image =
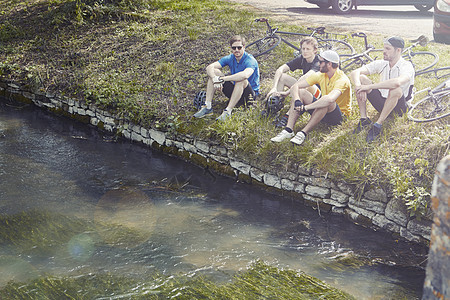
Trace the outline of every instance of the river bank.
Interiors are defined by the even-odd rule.
[[[299,165],[292,166],[285,170],[277,170],[274,166],[256,164],[248,161],[233,150],[218,143],[212,143],[187,134],[182,134],[140,126],[97,108],[93,105],[87,105],[72,99],[50,95],[36,94],[26,90],[17,84],[0,82],[0,95],[5,97],[32,104],[57,114],[64,115],[87,124],[95,126],[110,133],[118,135],[135,142],[144,144],[170,155],[174,155],[202,167],[209,172],[213,171],[228,176],[233,177],[237,180],[258,185],[265,190],[285,196],[290,200],[301,202],[318,210],[318,214],[330,212],[343,215],[358,224],[378,230],[386,230],[407,240],[419,243],[427,243],[430,239],[432,219],[423,218],[419,219],[410,217],[405,203],[386,192],[382,187],[373,185],[363,189],[332,177],[321,171]]]
[[[191,119],[194,112],[192,101],[197,91],[205,86],[204,67],[213,59],[229,53],[226,43],[230,32],[245,33],[249,40],[259,37],[265,29],[254,26],[255,11],[246,6],[217,1],[133,1],[127,6],[114,2],[97,6],[88,1],[81,1],[77,7],[72,2],[63,0],[50,3],[36,0],[11,4],[0,17],[3,23],[0,36],[0,74],[5,94],[32,101],[53,111],[74,116],[79,120],[95,125],[102,129],[182,155],[196,163],[212,169],[207,163],[215,162],[217,171],[249,181],[259,182],[283,193],[309,192],[310,202],[316,205],[321,202],[322,211],[349,207],[359,215],[383,227],[393,227],[398,234],[405,227],[403,235],[408,237],[408,223],[420,219],[430,220],[429,197],[434,170],[438,162],[448,151],[448,122],[435,122],[431,124],[416,124],[402,118],[392,120],[378,143],[368,145],[363,137],[351,135],[358,119],[356,112],[343,125],[332,128],[320,127],[309,135],[309,139],[303,147],[294,148],[287,144],[275,145],[269,141],[277,132],[271,120],[262,119],[258,109],[236,110],[229,121],[222,123]],[[276,68],[292,56],[291,50],[281,46],[260,60],[263,92],[268,90]],[[393,223],[376,216],[397,203],[401,208],[400,218]],[[361,200],[365,191],[378,191],[372,209],[367,209]],[[446,48],[430,43],[425,49],[445,54]],[[221,111],[226,102],[221,96],[214,103],[214,111]],[[334,188],[335,181],[344,182],[355,188]],[[428,80],[418,80],[417,88],[435,83]],[[411,240],[419,240],[429,235],[417,232]],[[305,31],[305,28],[286,24],[286,29]],[[303,126],[308,120],[304,118],[298,121],[297,127]],[[319,179],[310,183],[308,175]],[[369,110],[369,116],[376,116],[376,112]],[[346,195],[337,196],[332,190]],[[440,55],[445,59],[449,60],[449,55]]]

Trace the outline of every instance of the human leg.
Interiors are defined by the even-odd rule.
[[[295,100],[299,100],[297,99],[292,98],[291,100],[289,112],[289,118],[286,127],[291,128],[289,129],[294,129],[294,127],[295,123],[300,116],[302,114],[295,110]],[[313,96],[308,90],[304,89],[299,89],[299,97],[301,102],[305,105],[310,104],[314,101],[314,97]]]
[[[342,114],[338,105],[334,102],[329,105],[329,106],[322,108],[315,109],[312,113],[309,121],[305,127],[300,131],[290,140],[293,144],[300,145],[306,140],[307,135],[318,123],[322,121],[330,125],[335,125],[339,124],[343,121]]]
[[[194,117],[198,118],[202,118],[209,115],[212,115],[213,111],[212,106],[212,100],[215,90],[214,84],[211,78],[209,76],[208,78],[206,91],[205,100],[205,105],[202,106],[199,111],[197,111],[194,115]],[[215,69],[215,73],[217,76],[221,76],[225,75],[218,69]]]

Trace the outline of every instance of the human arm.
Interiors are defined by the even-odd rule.
[[[299,90],[305,88],[309,87],[310,85],[306,80],[307,77],[303,76],[291,87],[290,92],[292,99],[299,99]]]
[[[351,81],[355,87],[355,93],[357,100],[362,101],[360,100],[365,101],[367,96],[367,90],[361,90],[362,83],[361,82],[361,75],[370,75],[370,72],[365,65],[361,67],[355,70],[350,73],[349,77]]]
[[[374,83],[366,85],[355,86],[355,91],[357,94],[361,92],[363,92],[374,89],[389,89],[389,90],[398,88],[405,84],[410,80],[409,76],[405,75],[401,75],[401,76],[376,83]]]
[[[338,97],[343,93],[338,89],[334,89],[327,95],[322,96],[321,98],[316,101],[312,103],[307,105],[303,105],[299,107],[294,108],[300,112],[302,112],[308,110],[313,110],[319,108],[327,107],[338,99]]]
[[[246,80],[254,73],[254,69],[252,68],[247,68],[242,71],[231,75],[222,76],[218,77],[224,81],[234,81],[238,82],[241,81]]]
[[[267,97],[267,98],[274,93],[277,92],[277,87],[281,78],[282,75],[290,70],[289,66],[286,64],[284,64],[278,68],[275,73],[272,89],[268,92]]]

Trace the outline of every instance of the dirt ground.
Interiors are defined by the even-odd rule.
[[[380,34],[386,36],[399,35],[406,39],[414,39],[423,34],[431,40],[433,39],[432,29],[433,25],[432,9],[426,12],[420,12],[412,6],[362,6],[346,15],[337,15],[333,13],[331,9],[320,10],[316,5],[310,4],[302,0],[227,0],[250,5],[258,9],[269,11],[278,15],[284,15],[291,21],[303,25],[308,24],[312,25],[324,26],[330,28],[339,28],[349,32],[363,32]]]

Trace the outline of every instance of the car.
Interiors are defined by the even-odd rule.
[[[339,14],[344,14],[349,12],[353,7],[369,5],[387,6],[392,5],[414,5],[414,7],[420,11],[427,11],[433,8],[434,2],[436,0],[412,0],[408,1],[404,0],[305,0],[306,2],[314,4],[324,9],[327,8],[332,7],[333,11]]]
[[[433,32],[434,40],[437,42],[450,44],[450,0],[437,0],[434,7],[433,18]]]

